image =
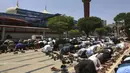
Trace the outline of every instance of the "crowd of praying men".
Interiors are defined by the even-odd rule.
[[[44,53],[56,61],[57,60],[61,60],[61,61],[63,65],[61,65],[61,69],[58,69],[54,67],[50,68],[54,71],[60,70],[63,73],[68,73],[67,67],[66,64],[72,64],[76,61],[77,64],[74,66],[75,72],[76,73],[105,73],[105,72],[116,60],[123,51],[128,47],[123,38],[122,39],[106,37],[102,38],[94,37],[79,37],[75,38],[71,38],[57,39],[59,38],[54,39],[50,38],[42,40],[31,40],[33,39],[23,40],[13,41],[9,39],[8,39],[4,41],[0,41],[0,53],[14,52],[14,54],[18,54],[18,52],[25,53],[26,53],[26,50],[33,50],[36,52],[39,50],[37,49],[41,49],[43,53]]]
[[[83,39],[81,38],[65,39],[68,41],[63,45],[64,44],[59,44],[59,55],[58,53],[53,51],[53,47],[50,43],[42,48],[42,51],[48,55],[48,54],[52,56],[52,59],[53,57],[55,61],[56,60],[60,59],[63,64],[60,69],[64,71],[61,73],[68,73],[67,69],[66,71],[67,66],[64,64],[70,64],[74,62],[75,61],[77,61],[77,63],[74,67],[76,73],[105,73],[111,65],[115,62],[116,62],[116,61],[120,55],[121,54],[125,51],[124,50],[128,48],[128,45],[126,44],[124,39],[122,38],[123,39],[111,38],[108,37],[100,39],[98,38],[87,38]],[[58,69],[54,67],[53,66],[52,70],[60,70]],[[64,57],[65,54],[68,57]],[[56,56],[53,55],[56,54]]]

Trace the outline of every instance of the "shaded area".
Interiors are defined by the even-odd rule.
[[[47,61],[52,59],[46,59],[44,60],[39,61],[37,62],[42,62]]]

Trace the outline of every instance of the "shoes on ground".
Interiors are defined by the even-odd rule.
[[[53,67],[50,69],[53,71],[60,71],[60,69]]]

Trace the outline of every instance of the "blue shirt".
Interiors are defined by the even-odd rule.
[[[126,63],[121,65],[120,65],[116,73],[130,73],[130,63]]]
[[[94,53],[93,50],[89,49],[87,49],[87,55],[92,55]]]
[[[18,43],[15,47],[17,48],[24,47],[24,45],[22,43]]]

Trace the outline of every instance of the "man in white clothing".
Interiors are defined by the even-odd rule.
[[[116,47],[122,49],[126,48],[125,47],[125,42],[122,42],[118,44],[117,43]]]
[[[43,52],[47,53],[52,51],[53,49],[54,48],[49,45],[45,45],[42,49],[42,53]]]
[[[76,56],[81,56],[84,51],[86,51],[86,54],[84,55],[88,56],[92,55],[94,53],[94,49],[98,46],[96,45],[94,45],[88,48],[83,48],[79,50],[76,54],[73,54],[73,56],[78,57]]]

